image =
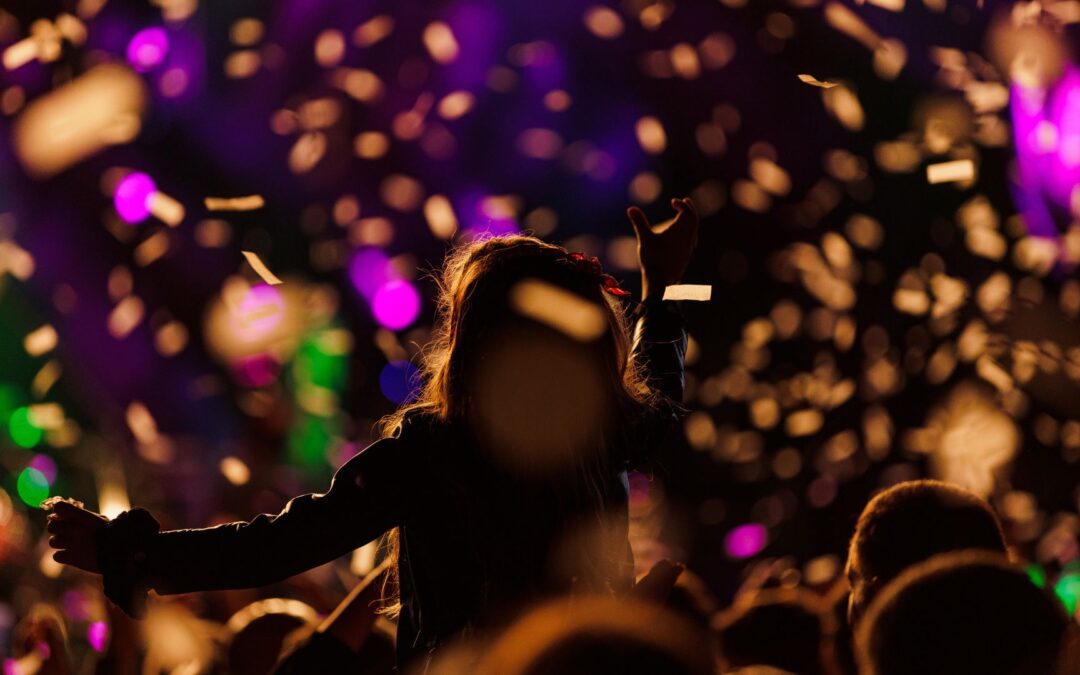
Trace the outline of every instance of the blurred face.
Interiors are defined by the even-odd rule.
[[[471,351],[465,376],[469,395],[468,416],[475,435],[493,458],[510,468],[524,472],[543,474],[571,466],[584,453],[597,451],[603,430],[607,427],[614,411],[611,387],[598,335],[582,335],[579,328],[588,318],[576,320],[564,330],[558,322],[575,308],[548,304],[529,313],[511,304],[511,311],[487,316],[483,339],[468,346]]]

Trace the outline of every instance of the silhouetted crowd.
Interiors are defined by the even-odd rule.
[[[623,595],[587,593],[566,596],[531,609],[499,631],[466,633],[419,669],[433,675],[484,674],[531,675],[603,673],[704,675],[708,673],[838,675],[855,672],[870,675],[957,674],[1048,675],[1080,672],[1077,627],[1057,600],[1013,561],[997,515],[985,500],[966,490],[935,480],[904,482],[881,492],[866,505],[853,532],[844,579],[824,595],[773,577],[767,571],[751,575],[730,606],[722,610],[697,576],[676,563],[660,562]],[[102,659],[95,664],[71,663],[63,614],[56,608],[42,604],[20,622],[14,637],[16,657],[9,660],[4,673],[372,673],[395,673],[395,624],[378,611],[387,564],[375,569],[329,617],[321,618],[299,601],[267,600],[254,603],[223,626],[198,620],[179,603],[164,603],[141,626],[112,609],[112,634]]]

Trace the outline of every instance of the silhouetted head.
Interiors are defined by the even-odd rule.
[[[1023,571],[1011,566],[1003,555],[982,551],[961,551],[943,554],[909,568],[886,586],[871,606],[856,635],[860,672],[866,675],[1045,675],[1053,673],[1068,623],[1060,604],[1034,585]]]
[[[423,353],[423,387],[416,401],[387,420],[390,433],[411,410],[432,413],[443,419],[468,421],[485,442],[513,464],[520,461],[532,468],[545,463],[553,452],[577,453],[595,446],[600,435],[621,416],[648,405],[649,391],[631,355],[631,343],[625,313],[617,297],[606,291],[599,265],[569,254],[565,249],[527,235],[488,237],[461,246],[448,256],[441,275],[439,303],[433,339]]]
[[[686,620],[655,604],[598,596],[582,597],[553,601],[527,614],[504,633],[493,645],[474,672],[484,675],[591,675],[598,673],[617,673],[624,675],[712,675],[713,663],[705,633]]]
[[[859,519],[850,544],[847,571],[851,589],[849,605],[849,621],[855,623],[882,587],[908,567],[940,553],[965,549],[980,549],[1006,554],[1007,547],[998,517],[987,502],[968,490],[939,481],[920,480],[901,483],[885,490],[869,501]]]
[[[766,666],[805,675],[815,675],[823,672],[823,648],[825,633],[819,607],[809,592],[789,589],[760,591],[754,594],[752,600],[738,604],[720,614],[715,626],[718,638],[721,660],[726,670],[760,666]]]

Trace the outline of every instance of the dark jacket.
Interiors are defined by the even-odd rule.
[[[648,460],[676,420],[677,401],[681,400],[686,334],[674,304],[651,300],[637,309],[634,349],[643,357],[650,384],[666,397],[653,416],[621,431],[601,465],[591,464],[586,480],[536,481],[504,471],[481,454],[461,427],[420,416],[408,418],[399,436],[376,441],[344,464],[336,473],[327,492],[293,498],[281,513],[208,528],[158,532],[157,524],[144,510],[129,511],[110,523],[98,549],[108,597],[130,613],[138,613],[148,589],[163,594],[264,586],[341,557],[395,527],[400,528],[400,589],[402,606],[398,629],[398,654],[401,665],[430,654],[446,639],[497,623],[536,598],[569,591],[585,578],[587,584],[603,578],[611,590],[627,589],[633,583],[633,563],[628,544],[627,472]],[[587,533],[581,537],[566,536],[572,529]]]

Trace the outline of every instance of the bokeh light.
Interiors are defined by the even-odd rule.
[[[258,339],[278,326],[283,319],[285,302],[280,291],[276,288],[268,284],[262,283],[251,287],[244,295],[237,308],[237,312],[243,333],[243,338],[250,340]]]
[[[379,374],[379,388],[386,399],[395,404],[406,403],[415,397],[419,383],[417,368],[409,361],[394,361],[385,365]]]
[[[50,486],[54,483],[57,475],[57,465],[55,461],[47,455],[42,454],[38,454],[31,459],[28,466],[37,470],[43,475]]]
[[[766,528],[759,524],[751,523],[736,527],[727,534],[724,541],[724,547],[727,554],[733,558],[741,559],[751,557],[761,552],[766,545],[768,536]]]
[[[9,432],[13,441],[18,445],[25,448],[31,448],[39,444],[43,438],[44,430],[35,424],[29,407],[23,406],[14,410],[9,417]]]
[[[392,271],[389,259],[382,250],[374,247],[364,247],[357,250],[351,259],[348,268],[349,277],[353,285],[360,294],[370,302],[382,286],[391,280]]]
[[[166,31],[159,27],[151,27],[142,30],[135,34],[128,44],[126,52],[127,59],[138,72],[148,72],[156,68],[164,61],[169,49],[169,41]]]
[[[121,219],[131,224],[138,224],[150,216],[150,201],[157,189],[155,183],[147,174],[140,172],[134,172],[124,177],[116,186],[113,199],[115,208]]]
[[[108,624],[103,621],[94,621],[88,625],[87,632],[87,640],[93,650],[99,653],[103,653],[107,645],[109,634]]]
[[[33,468],[27,467],[19,475],[17,481],[17,491],[21,499],[29,506],[36,508],[49,496],[49,484],[45,476],[39,471]]]
[[[420,296],[415,287],[407,281],[395,279],[383,284],[376,292],[372,300],[372,311],[377,321],[383,326],[392,330],[400,330],[412,324],[419,314],[421,305]]]
[[[1054,592],[1063,604],[1069,616],[1074,616],[1080,606],[1080,572],[1072,571],[1061,575],[1054,585]]]

